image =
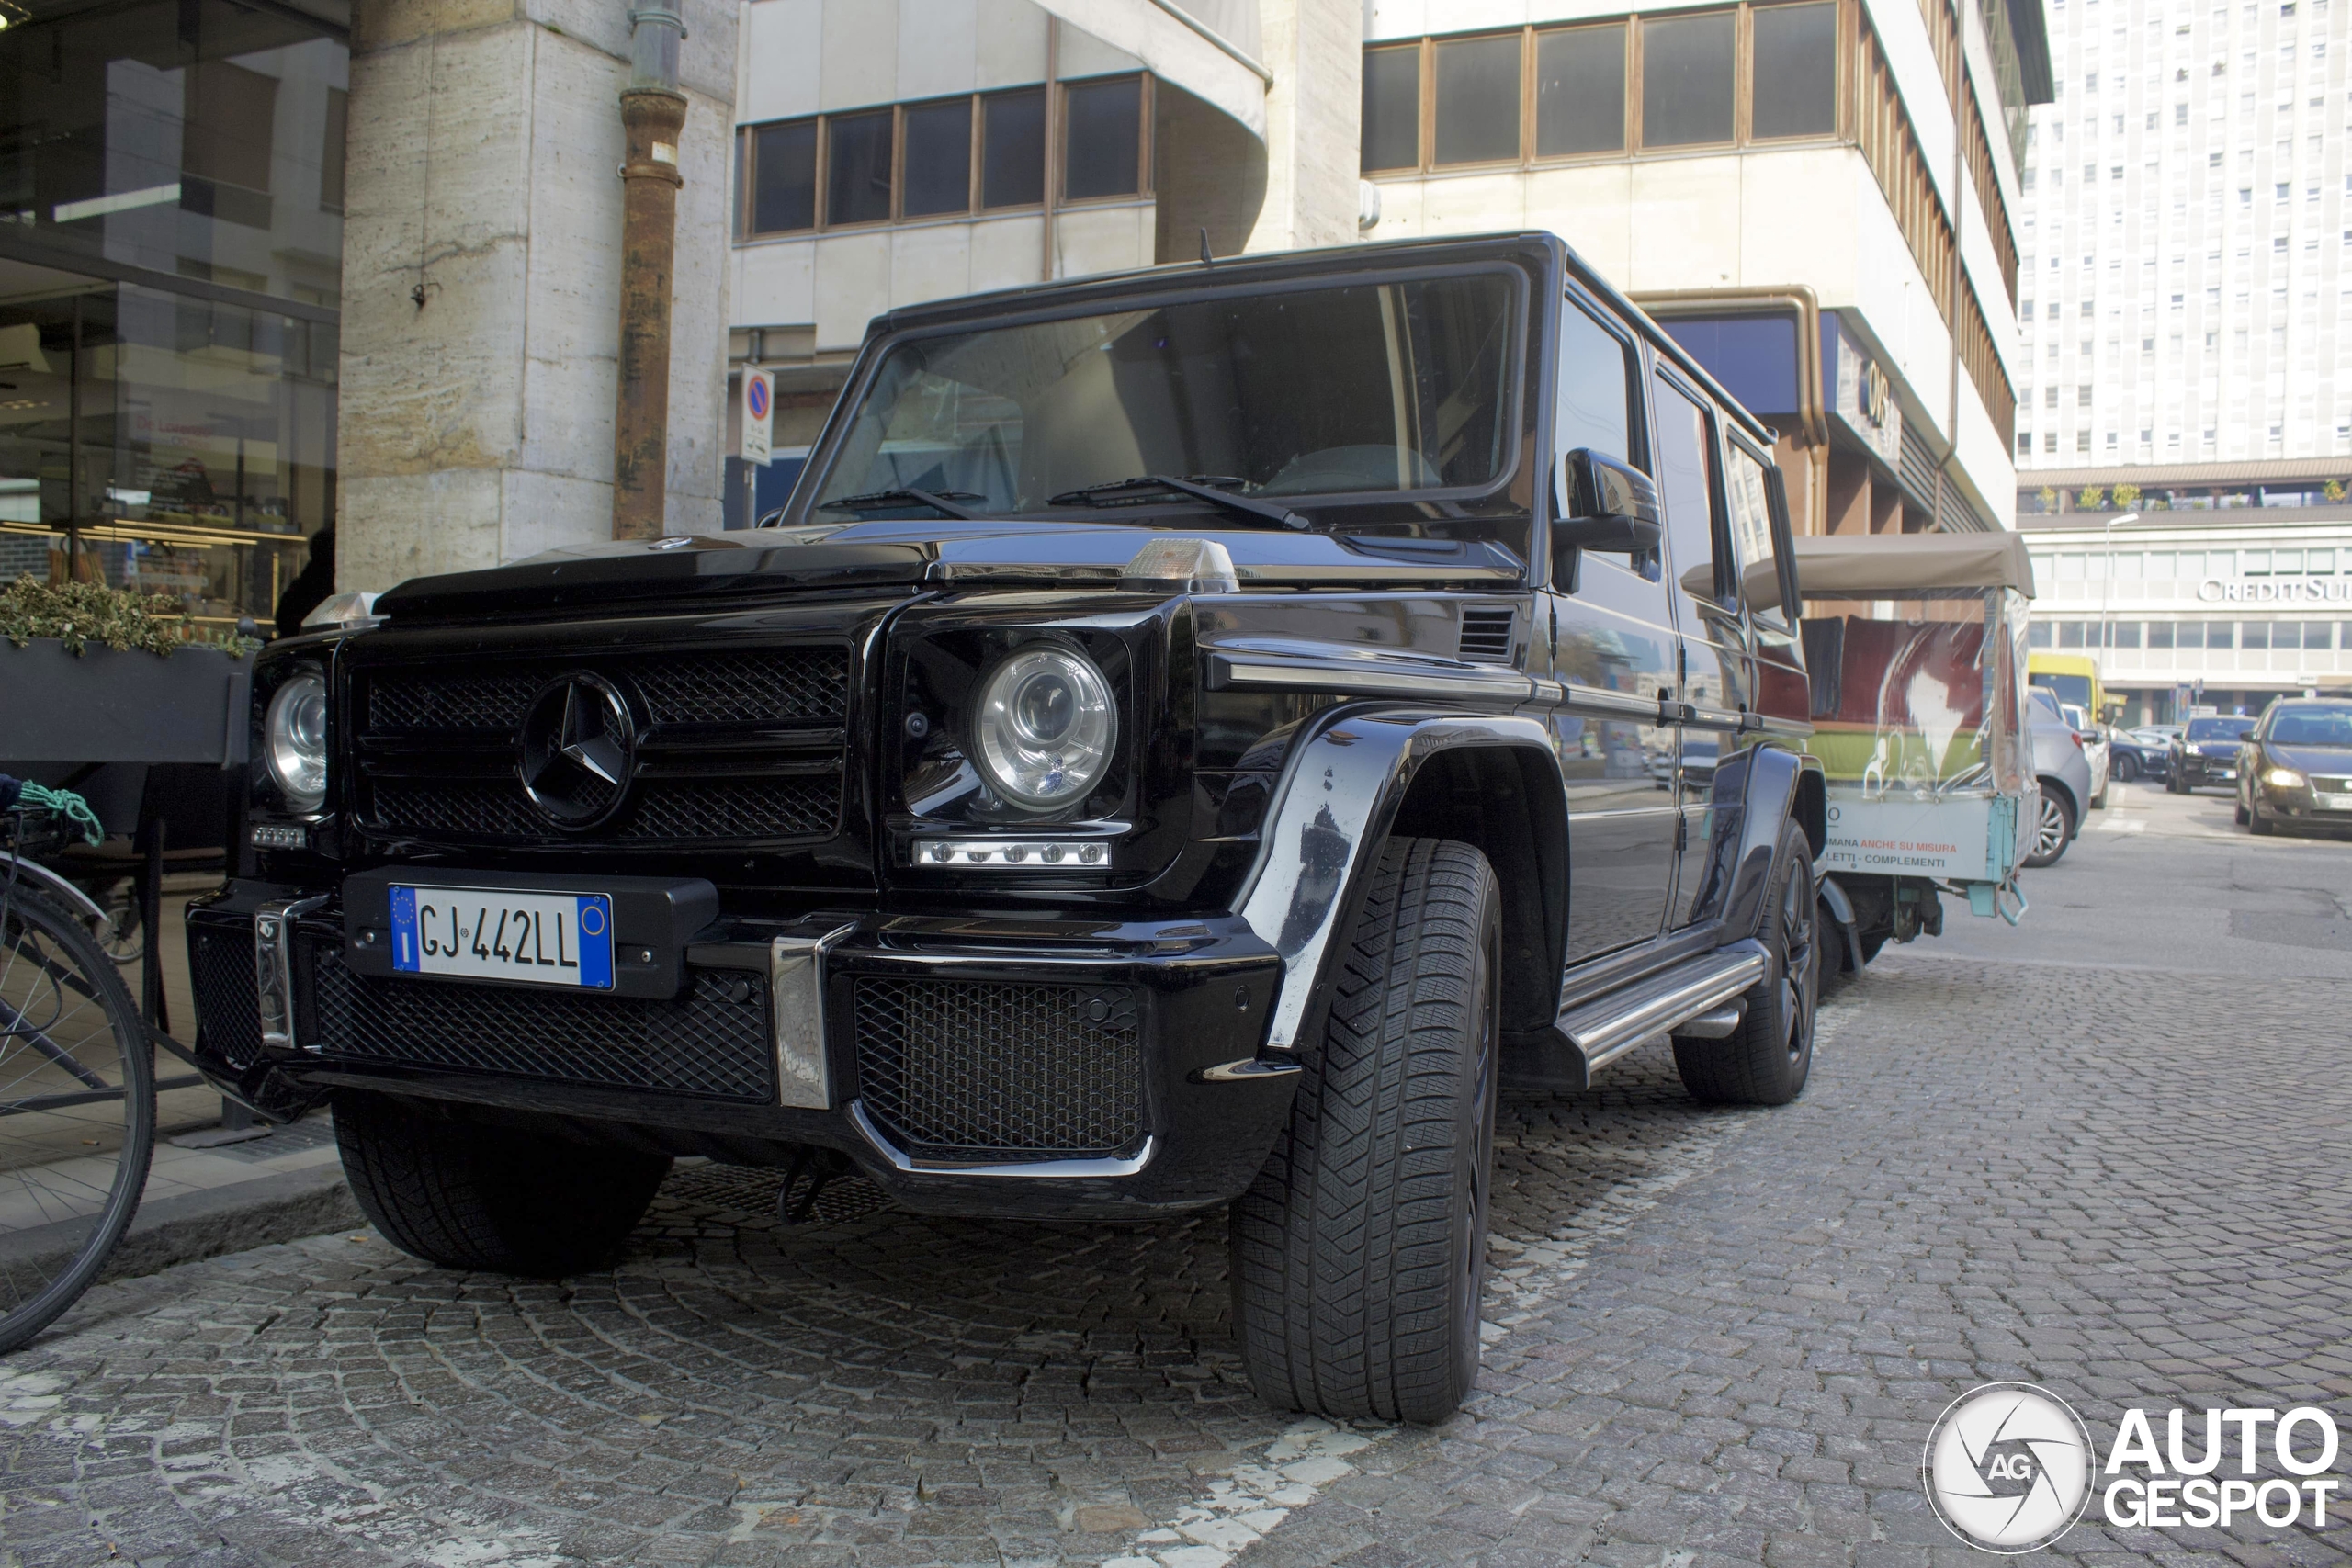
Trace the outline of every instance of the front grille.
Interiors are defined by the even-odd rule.
[[[916,1158],[965,1161],[1110,1157],[1129,1150],[1142,1134],[1141,1034],[1135,992],[1115,987],[861,977],[854,982],[853,1008],[861,1096],[866,1110]]]
[[[696,970],[686,995],[671,1001],[400,977],[366,977],[348,969],[335,942],[305,942],[299,962],[309,981],[297,987],[299,1043],[329,1057],[500,1074],[589,1085],[768,1103],[775,1099],[773,1043],[764,978],[748,972]]]
[[[249,919],[241,927],[220,928],[209,924],[189,923],[190,969],[198,1021],[207,1044],[241,1070],[259,1061],[261,1046],[256,995],[255,949]]]
[[[2352,777],[2325,777],[2312,774],[2311,781],[2312,788],[2318,793],[2352,793]]]
[[[490,673],[442,665],[362,671],[356,701],[367,720],[359,737],[361,820],[375,831],[454,843],[546,843],[559,831],[527,798],[516,775],[520,732],[533,696],[555,675],[584,667],[611,680],[625,692],[638,725],[640,770],[628,800],[610,820],[566,840],[631,845],[766,842],[823,839],[840,830],[845,759],[840,737],[850,709],[848,649],[835,646],[575,657],[537,660],[523,670]]]

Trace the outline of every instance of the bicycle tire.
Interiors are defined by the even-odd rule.
[[[155,1112],[152,1044],[120,974],[79,920],[49,898],[20,883],[0,898],[0,1355],[19,1348],[64,1313],[93,1282],[136,1213],[152,1159]],[[8,868],[0,856],[0,888],[6,885]]]

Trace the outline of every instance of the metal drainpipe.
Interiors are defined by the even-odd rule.
[[[678,146],[688,104],[678,85],[679,44],[685,35],[682,16],[662,6],[632,9],[631,73],[619,100],[626,138],[626,158],[620,171],[625,191],[612,533],[616,539],[657,537],[664,531],[667,430],[677,195],[684,183],[678,165]]]

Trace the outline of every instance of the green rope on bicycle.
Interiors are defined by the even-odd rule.
[[[30,809],[47,809],[57,813],[79,829],[85,841],[93,845],[101,844],[106,835],[95,812],[83,796],[72,790],[55,789],[25,781],[18,798],[20,807]]]

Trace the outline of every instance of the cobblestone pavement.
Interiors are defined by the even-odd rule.
[[[705,1167],[677,1172],[618,1271],[550,1286],[453,1275],[414,1264],[372,1237],[330,1236],[194,1265],[94,1293],[59,1330],[0,1365],[0,1563],[152,1562],[1089,1564],[1190,1568],[1592,1562],[1618,1568],[1956,1562],[1969,1556],[1930,1516],[1917,1483],[1918,1446],[1938,1410],[1977,1382],[2030,1378],[2075,1404],[2103,1448],[2124,1404],[2352,1404],[2352,1188],[2343,1055],[2352,982],[2262,984],[2048,966],[2007,969],[1889,955],[1833,1003],[1812,1088],[1795,1106],[1761,1113],[1692,1107],[1655,1045],[1619,1066],[1600,1092],[1506,1101],[1486,1371],[1469,1409],[1439,1431],[1337,1430],[1269,1412],[1249,1395],[1227,1337],[1220,1218],[1117,1228],[921,1220],[836,1192],[820,1224],[780,1230],[770,1217],[775,1179]],[[2095,1512],[2058,1546],[2063,1557],[2335,1563],[2346,1557],[2345,1530],[2130,1531],[2100,1525]]]

